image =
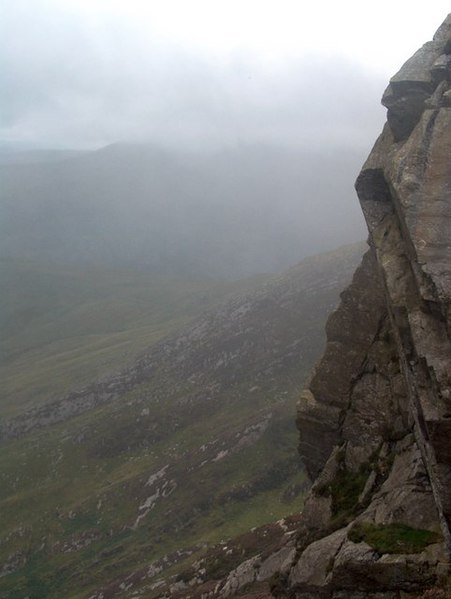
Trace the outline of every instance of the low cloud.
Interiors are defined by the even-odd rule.
[[[44,11],[45,3],[37,10],[20,1],[4,18],[2,33],[5,49],[1,67],[4,90],[0,135],[5,140],[60,146],[96,147],[119,140],[156,142],[168,145],[196,146],[219,145],[258,141],[322,146],[346,143],[365,146],[379,130],[385,116],[378,102],[385,83],[381,77],[365,70],[360,64],[325,55],[310,54],[281,61],[243,51],[224,57],[137,35],[126,25],[119,27],[116,22],[90,26],[67,12]]]

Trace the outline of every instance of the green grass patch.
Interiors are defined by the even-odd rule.
[[[348,537],[352,542],[357,543],[364,542],[371,546],[377,552],[382,554],[386,553],[409,554],[422,552],[428,545],[441,541],[441,536],[437,533],[432,531],[420,529],[415,529],[404,525],[398,524],[377,525],[370,523],[362,522],[354,525],[348,533]]]
[[[344,455],[340,453],[337,457],[338,467],[337,473],[331,483],[320,488],[316,491],[319,495],[330,496],[332,500],[331,509],[333,518],[334,528],[338,528],[347,524],[358,513],[362,506],[359,503],[359,497],[363,491],[371,469],[369,464],[363,464],[357,472],[350,471],[346,466],[344,459]]]
[[[341,515],[352,515],[358,503],[358,499],[363,490],[369,474],[369,468],[363,467],[357,472],[351,472],[344,467],[338,471],[337,475],[331,485],[330,490],[332,498],[332,513],[335,518]]]

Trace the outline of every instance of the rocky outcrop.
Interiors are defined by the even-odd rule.
[[[451,589],[443,590],[450,568],[451,478],[451,14],[430,42],[424,45],[391,80],[381,102],[388,108],[387,123],[357,179],[356,188],[369,230],[369,249],[336,311],[327,322],[327,347],[299,400],[297,424],[300,432],[300,452],[313,483],[298,524],[296,551],[290,566],[272,573],[272,597],[295,599],[390,599],[451,596]],[[235,589],[237,596],[247,596],[249,584]]]
[[[310,475],[316,479],[306,502],[298,538],[298,553],[281,596],[304,598],[377,598],[413,597],[432,586],[440,584],[449,567],[451,508],[451,135],[451,14],[440,28],[433,41],[424,45],[391,80],[381,102],[388,108],[387,123],[357,179],[356,188],[368,227],[370,248],[347,291],[343,294],[340,308],[328,319],[328,346],[299,402],[300,451]]]

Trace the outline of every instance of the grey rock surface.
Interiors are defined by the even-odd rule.
[[[301,454],[314,483],[305,504],[298,539],[298,555],[283,596],[314,599],[418,597],[423,591],[441,584],[443,573],[449,571],[451,507],[451,118],[450,85],[451,19],[449,15],[431,42],[426,43],[391,80],[381,102],[388,108],[386,125],[357,179],[356,188],[368,227],[370,249],[347,291],[343,293],[341,305],[328,321],[326,350],[299,402],[298,421]],[[403,544],[401,532],[424,534],[428,541],[414,549]],[[360,543],[353,529],[362,531]],[[377,531],[380,545],[371,531]]]

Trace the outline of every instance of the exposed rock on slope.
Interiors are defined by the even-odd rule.
[[[267,554],[288,539],[289,525],[272,525],[225,547],[215,548],[206,556],[213,544],[299,509],[309,485],[293,447],[297,441],[292,412],[299,388],[324,346],[323,324],[362,257],[363,243],[325,255],[312,257],[260,288],[226,303],[149,348],[135,364],[80,391],[0,423],[0,598],[45,597],[49,599],[150,597],[167,589],[171,596],[184,589],[183,581],[170,578],[179,574],[188,579],[193,561],[208,560],[205,575],[219,577],[245,559],[255,558],[262,540],[270,541]],[[275,562],[262,554],[251,573],[264,572]],[[229,589],[234,588],[250,574],[245,570],[230,579]],[[191,577],[201,583],[202,575]]]
[[[392,599],[418,597],[429,588],[437,587],[424,597],[447,597],[446,592],[438,590],[449,570],[451,507],[451,242],[451,14],[431,41],[418,51],[392,79],[382,101],[388,109],[388,122],[357,179],[356,187],[370,234],[370,248],[327,326],[328,346],[299,402],[300,451],[310,475],[316,479],[309,493],[297,532],[296,552],[291,562],[274,565],[273,576],[262,595],[251,595],[249,585],[235,591],[235,596],[271,596],[304,599]],[[224,580],[208,597],[229,596]]]
[[[276,386],[282,372],[288,378],[303,379],[305,372],[300,372],[299,363],[310,365],[322,349],[324,340],[320,325],[335,304],[339,291],[347,282],[364,249],[364,243],[347,246],[331,253],[308,258],[256,291],[236,297],[197,319],[193,323],[153,346],[130,366],[82,389],[27,411],[17,417],[0,422],[0,441],[21,437],[38,429],[46,428],[113,401],[143,383],[154,383],[157,389],[153,394],[161,400],[168,401],[183,390],[186,405],[207,398],[212,400],[236,385],[245,384],[255,388],[252,392],[259,395],[262,387]]]

